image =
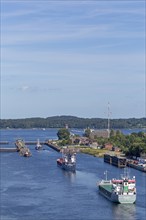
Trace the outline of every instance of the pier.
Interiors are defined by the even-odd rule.
[[[60,150],[60,147],[52,143],[52,141],[49,141],[49,140],[45,142],[45,146],[46,145],[54,150],[58,152],[60,152],[61,148]]]
[[[37,143],[37,141],[25,141],[25,144],[28,145],[36,145]],[[43,141],[39,143],[42,145],[45,145],[45,141]]]
[[[0,148],[0,152],[17,152],[17,148]]]
[[[30,156],[31,154],[31,153],[28,147],[30,145],[37,145],[37,141],[25,141],[22,139],[17,139],[14,144],[15,144],[16,147],[14,148],[0,148],[0,152],[17,152],[15,151],[19,152],[20,155],[24,156],[25,153],[28,152]],[[42,145],[45,145],[58,152],[62,151],[61,150],[61,147],[60,147],[51,140],[46,140],[44,141],[40,141],[41,146]],[[5,144],[6,144],[10,143],[6,141]],[[2,143],[1,141],[0,143]]]
[[[45,145],[58,152],[60,152],[60,150],[61,150],[59,146],[55,144],[50,140],[45,140],[47,141],[40,141],[41,146],[42,145]],[[25,141],[25,142],[21,140],[20,143],[18,139],[15,143],[15,144],[18,149],[22,147],[21,145],[24,145],[22,146],[27,145],[36,145],[37,143],[37,141]]]
[[[6,145],[10,143],[7,141],[0,141],[0,145]]]
[[[125,156],[120,155],[118,156],[119,155],[114,155],[106,153],[104,155],[104,162],[105,162],[118,167],[123,168],[127,166],[127,161]]]

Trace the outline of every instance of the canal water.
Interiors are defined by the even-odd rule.
[[[44,146],[44,150],[40,151],[36,151],[34,145],[29,146],[33,156],[29,158],[20,157],[18,153],[0,153],[0,214],[1,220],[82,220],[142,220],[146,219],[146,173],[130,168],[129,167],[130,177],[135,176],[137,183],[137,200],[135,204],[130,204],[126,205],[120,204],[114,204],[103,197],[98,193],[97,182],[105,177],[103,171],[108,170],[108,178],[118,178],[124,172],[123,168],[118,168],[104,162],[102,158],[97,158],[89,155],[78,153],[77,156],[77,170],[75,174],[64,171],[57,167],[56,159],[62,155],[46,146]],[[44,141],[46,139],[56,139],[57,129],[49,129],[43,130],[39,129],[33,130],[15,130],[0,130],[0,137],[1,141],[9,141],[12,147],[16,138],[22,138],[27,141],[40,139],[40,141]]]

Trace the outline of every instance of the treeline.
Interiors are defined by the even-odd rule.
[[[102,129],[106,129],[107,127],[107,119],[97,118],[81,118],[73,116],[52,116],[54,117],[40,118],[35,118],[15,119],[0,119],[0,129],[11,128],[62,128],[66,126],[64,125],[68,125],[69,128],[79,128],[83,129],[85,128]],[[134,118],[131,118],[127,119],[114,119],[110,120],[110,128],[114,129],[131,128],[142,128],[146,127],[146,118],[142,118],[138,119]]]

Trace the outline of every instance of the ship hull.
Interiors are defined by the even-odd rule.
[[[100,185],[99,186],[99,193],[109,200],[115,203],[126,204],[131,204],[135,203],[136,199],[136,194],[124,194],[120,195],[116,194],[111,191],[107,190],[104,186]]]
[[[35,149],[38,150],[42,150],[42,146],[36,146]]]
[[[57,162],[58,167],[62,168],[64,170],[74,172],[76,171],[76,164],[74,163],[66,163],[58,161]]]

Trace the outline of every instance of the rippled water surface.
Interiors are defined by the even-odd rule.
[[[1,193],[0,202],[1,220],[72,220],[124,220],[144,220],[146,217],[146,174],[137,170],[130,168],[129,170],[131,176],[135,175],[137,182],[137,199],[136,204],[125,205],[121,204],[114,204],[109,201],[100,195],[97,188],[96,183],[104,177],[104,171],[107,170],[109,178],[118,178],[123,171],[123,169],[118,168],[103,162],[103,159],[83,154],[77,154],[77,170],[75,174],[66,172],[57,167],[56,163],[56,159],[60,157],[60,153],[54,151],[45,145],[43,151],[36,151],[33,145],[29,146],[33,156],[29,158],[20,157],[18,153],[0,153],[1,181],[0,187]],[[40,140],[49,139],[56,139],[56,130],[47,129],[49,130],[5,130],[1,131],[1,140],[6,140],[10,141],[12,146],[14,140],[20,137],[26,140],[36,140],[38,137]]]

